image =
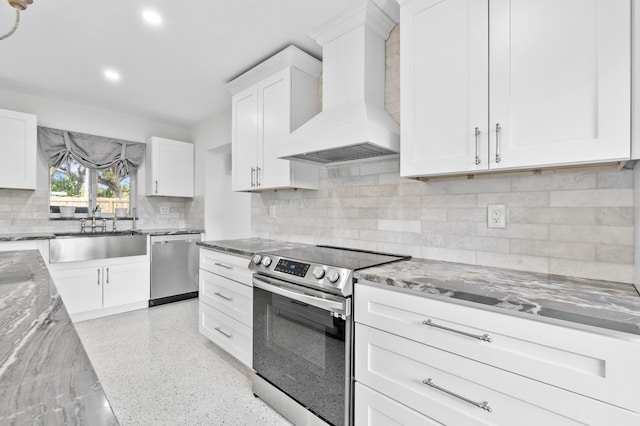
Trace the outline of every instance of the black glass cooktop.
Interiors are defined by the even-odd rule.
[[[393,262],[410,259],[410,256],[396,255],[329,246],[316,246],[272,251],[265,253],[282,257],[287,259],[318,264],[333,267],[349,269],[354,271]]]

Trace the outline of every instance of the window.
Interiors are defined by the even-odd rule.
[[[60,217],[60,206],[75,206],[75,217],[90,217],[96,206],[100,206],[102,216],[114,216],[116,208],[126,208],[129,216],[135,204],[135,193],[136,173],[134,172],[124,178],[119,178],[116,165],[107,169],[99,170],[88,168],[72,159],[69,162],[59,167],[50,167],[50,217]]]

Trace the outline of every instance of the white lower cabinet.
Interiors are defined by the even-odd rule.
[[[199,307],[199,331],[213,342],[246,365],[251,367],[252,363],[252,328],[211,307],[205,303],[200,302]]]
[[[354,389],[355,395],[354,410],[355,422],[356,426],[362,426],[366,425],[375,426],[393,426],[398,425],[433,426],[442,425],[442,423],[437,422],[378,392],[360,383],[356,383]]]
[[[410,420],[399,424],[491,425],[609,425],[640,425],[640,403],[623,395],[632,392],[636,369],[629,357],[637,359],[639,341],[635,335],[583,331],[415,295],[360,284],[355,285],[355,334],[356,424],[375,424],[371,419],[398,414]],[[384,402],[385,397],[400,405]]]
[[[199,331],[217,345],[249,367],[252,367],[252,333],[253,293],[251,281],[251,273],[248,268],[249,260],[241,256],[230,255],[207,249],[201,247],[200,251],[199,292]]]
[[[108,260],[54,264],[49,265],[50,272],[67,310],[74,321],[82,320],[147,307],[150,293],[150,267],[146,255],[138,259],[112,259]]]

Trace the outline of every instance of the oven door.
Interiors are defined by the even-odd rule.
[[[350,299],[326,294],[268,277],[253,275],[253,367],[257,374],[326,421],[334,425],[345,425],[350,423],[351,374],[351,332]]]

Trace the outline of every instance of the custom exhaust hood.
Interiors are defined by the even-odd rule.
[[[310,35],[323,49],[323,111],[295,130],[283,140],[277,153],[279,158],[320,163],[330,163],[398,154],[400,145],[399,126],[384,109],[385,81],[385,42],[399,18],[398,6],[394,0],[367,0],[323,24]]]

